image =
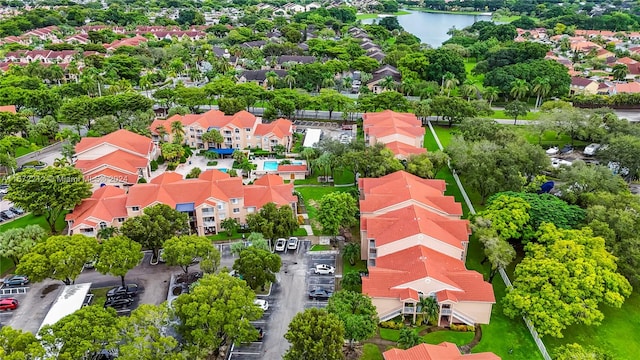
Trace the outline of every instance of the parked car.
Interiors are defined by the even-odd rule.
[[[0,184],[0,194],[5,195],[3,194],[7,194],[9,186],[6,184]]]
[[[269,304],[267,300],[259,299],[255,299],[254,302],[254,304],[259,306],[263,311],[267,311],[269,307]]]
[[[0,310],[4,311],[17,309],[17,308],[19,304],[18,300],[14,298],[3,298],[5,299],[0,299]]]
[[[555,158],[551,158],[551,163],[552,167],[557,169],[561,167],[562,166],[571,166],[572,164],[571,162],[566,160]]]
[[[116,287],[109,290],[106,295],[108,299],[123,296],[129,297],[133,297],[137,295],[138,289],[138,285],[134,284],[128,284],[124,287],[120,286]]]
[[[309,292],[309,299],[320,300],[325,300],[329,299],[332,295],[333,294],[332,292],[325,289],[320,288],[316,288]]]
[[[96,261],[94,260],[87,262],[83,265],[83,269],[94,269]]]
[[[296,237],[291,237],[288,239],[287,248],[290,250],[296,250],[298,245],[298,238]]]
[[[1,212],[0,211],[0,215],[8,219],[12,219],[16,217],[17,215],[11,211],[9,210],[5,210]]]
[[[314,272],[315,274],[326,275],[334,274],[335,270],[336,269],[332,266],[325,264],[317,264],[316,266],[315,264]]]
[[[571,154],[573,151],[573,147],[570,145],[566,145],[558,152],[562,155],[564,155]]]
[[[105,301],[104,308],[111,307],[118,309],[121,309],[129,307],[134,301],[134,299],[132,298],[114,298],[112,299],[108,299]]]
[[[167,262],[163,259],[164,251],[163,249],[160,249],[158,253],[158,262],[163,263]]]
[[[275,251],[281,251],[279,252],[285,251],[286,247],[286,241],[284,238],[280,238],[276,240]]]
[[[583,154],[587,156],[591,156],[595,155],[595,154],[601,146],[602,145],[595,143],[593,143],[586,146],[583,152]]]
[[[3,284],[10,287],[15,286],[23,286],[29,283],[29,279],[27,276],[21,275],[14,275],[4,279]]]
[[[550,148],[546,150],[546,154],[549,155],[554,155],[558,153],[559,149],[557,146],[555,147],[550,147]]]
[[[24,214],[25,211],[22,208],[18,207],[10,207],[9,210],[18,215],[20,215]]]

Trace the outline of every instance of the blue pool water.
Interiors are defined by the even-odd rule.
[[[275,171],[277,170],[278,162],[276,161],[265,161],[263,167],[265,171]]]
[[[294,161],[293,160],[292,165],[303,165],[303,162],[299,161]]]
[[[220,169],[216,169],[222,172],[227,173],[228,171],[228,169],[224,168],[218,168]]]

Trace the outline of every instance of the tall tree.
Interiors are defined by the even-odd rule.
[[[517,100],[515,100],[510,102],[505,106],[504,110],[505,114],[506,114],[514,118],[514,125],[516,125],[518,117],[525,116],[527,115],[530,109],[527,103]]]
[[[290,324],[287,332],[284,337],[291,343],[291,346],[284,356],[284,360],[340,360],[345,359],[342,350],[344,342],[344,336],[345,332],[343,324],[337,316],[329,313],[325,309],[311,308],[295,315]]]
[[[123,235],[141,244],[144,248],[153,250],[155,259],[158,255],[158,251],[165,241],[174,236],[178,236],[187,233],[189,228],[188,221],[188,215],[178,211],[164,204],[159,204],[145,208],[141,215],[128,218],[122,225],[121,230]]]
[[[187,343],[187,350],[190,358],[206,358],[210,356],[217,357],[220,353],[220,348],[225,344],[250,342],[258,339],[258,332],[250,322],[259,319],[262,315],[262,310],[254,304],[255,294],[246,284],[243,280],[233,277],[226,273],[215,274],[208,274],[200,279],[190,292],[180,295],[173,303],[176,315],[182,324],[177,329]]]
[[[258,213],[247,215],[247,223],[252,231],[262,233],[266,238],[271,239],[282,237],[287,237],[293,234],[294,232],[299,226],[294,216],[292,208],[286,204],[279,207],[273,203],[267,203],[262,207]]]
[[[142,304],[131,312],[130,316],[118,318],[117,326],[122,341],[118,342],[118,358],[125,360],[152,359],[183,360],[187,358],[183,354],[179,352],[180,344],[171,330],[173,326],[172,322],[173,320],[171,312],[167,305],[165,303],[158,305]]]
[[[609,139],[605,148],[597,152],[598,157],[604,161],[615,163],[620,170],[625,169],[627,173],[626,175],[619,172],[628,179],[636,179],[640,173],[640,137],[629,135],[620,135],[618,136],[614,136]]]
[[[41,170],[27,169],[8,179],[9,189],[5,197],[16,205],[30,212],[42,213],[52,233],[57,233],[56,222],[65,210],[73,208],[83,200],[91,195],[91,184],[84,182],[83,175],[79,170],[69,167],[62,168],[48,167]]]
[[[224,137],[220,134],[219,130],[213,129],[211,129],[202,135],[202,141],[207,143],[210,144],[215,144],[215,147],[219,148],[220,144],[224,142]]]
[[[35,245],[43,240],[47,235],[45,230],[40,225],[27,225],[26,227],[9,229],[0,234],[0,256],[11,259],[14,265],[18,265],[22,257],[30,251]]]
[[[269,251],[255,247],[249,246],[241,251],[238,259],[234,262],[233,269],[242,275],[248,286],[255,290],[259,287],[264,291],[265,285],[269,282],[275,282],[276,279],[275,274],[280,270],[281,264],[280,256]]]
[[[0,358],[7,360],[16,360],[39,359],[45,357],[45,350],[36,336],[30,332],[12,328],[5,325],[0,330]]]
[[[375,335],[379,321],[376,308],[372,303],[370,297],[356,292],[346,290],[342,290],[333,294],[329,300],[326,310],[331,314],[335,314],[342,322],[345,330],[344,334],[345,338],[349,340],[349,347],[352,351],[355,343],[371,338]]]
[[[194,259],[199,258],[202,260],[208,259],[214,263],[216,268],[219,266],[221,255],[217,248],[213,246],[210,240],[205,237],[190,235],[184,235],[180,236],[175,236],[169,239],[164,242],[164,250],[163,257],[168,265],[175,266],[180,266],[185,273],[188,274],[189,267],[194,263]]]
[[[407,161],[406,166],[406,170],[410,173],[423,178],[432,178],[436,175],[433,170],[433,166],[427,154],[428,153],[418,154],[419,155],[414,154],[410,155]]]
[[[358,212],[357,201],[351,194],[342,192],[333,192],[323,196],[319,201],[318,220],[322,225],[323,231],[334,236],[338,235],[341,228],[347,228],[357,223],[356,216]]]
[[[590,228],[575,230],[557,229],[553,224],[544,224],[540,227],[537,243],[531,242],[525,246],[526,257],[516,266],[514,286],[503,299],[505,314],[511,318],[527,316],[541,335],[549,335],[555,337],[563,337],[562,332],[571,324],[595,325],[600,324],[604,317],[599,308],[600,304],[621,308],[626,297],[630,296],[632,290],[631,285],[622,275],[618,274],[614,256],[606,251],[604,238],[594,236]]]
[[[345,245],[343,249],[343,255],[342,253],[343,258],[347,260],[352,266],[355,265],[356,261],[360,258],[361,254],[361,249],[359,244],[354,242],[350,242]]]
[[[100,248],[100,252],[95,267],[97,271],[103,274],[108,274],[120,277],[122,286],[125,287],[125,275],[132,269],[140,263],[144,255],[141,251],[141,244],[134,241],[124,236],[114,236],[102,241]]]

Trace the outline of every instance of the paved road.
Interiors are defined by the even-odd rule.
[[[58,142],[41,150],[33,152],[17,158],[16,161],[18,166],[21,166],[28,162],[33,161],[42,161],[49,165],[52,165],[54,160],[61,157],[62,142]]]

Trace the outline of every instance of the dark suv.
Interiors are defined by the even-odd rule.
[[[116,298],[131,298],[137,295],[138,290],[138,286],[135,284],[128,284],[124,287],[120,286],[116,287],[109,290],[106,295],[107,299]]]

